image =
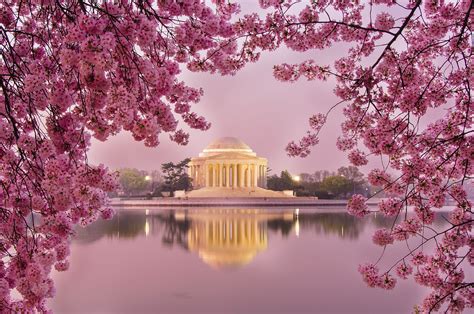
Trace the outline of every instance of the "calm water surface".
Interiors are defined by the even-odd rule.
[[[198,209],[188,210],[143,210],[139,209],[121,210],[112,221],[99,221],[85,229],[80,229],[72,244],[70,271],[54,274],[58,293],[50,305],[56,313],[179,313],[183,312],[212,313],[409,313],[414,305],[419,302],[425,291],[411,282],[400,282],[395,290],[387,292],[366,287],[357,271],[357,263],[377,260],[382,250],[371,243],[371,236],[375,229],[390,225],[391,221],[378,216],[356,219],[348,215],[341,209],[303,209],[295,216],[296,209]],[[400,256],[406,249],[402,244],[385,253],[382,264]],[[440,218],[438,225],[444,224]]]

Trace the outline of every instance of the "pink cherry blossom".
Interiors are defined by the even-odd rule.
[[[378,14],[375,21],[375,25],[374,26],[379,29],[386,31],[390,30],[394,25],[395,23],[394,18],[389,14],[385,12],[381,12],[383,13]]]
[[[372,237],[374,243],[378,245],[383,246],[394,243],[394,239],[390,231],[386,229],[379,229],[374,233],[373,238]]]
[[[0,195],[3,201],[0,218],[2,274],[0,281],[0,294],[5,296],[3,306],[14,312],[47,312],[45,299],[54,296],[54,286],[50,276],[52,266],[60,270],[67,269],[70,239],[77,224],[85,226],[99,218],[109,218],[114,214],[108,205],[107,193],[117,188],[117,177],[104,166],[88,164],[87,154],[92,138],[102,141],[123,131],[131,133],[134,139],[152,147],[159,144],[161,134],[184,146],[190,140],[186,128],[206,130],[212,125],[194,110],[194,104],[200,101],[203,91],[186,85],[178,76],[182,68],[232,76],[249,62],[256,62],[261,54],[283,47],[312,57],[315,52],[344,42],[348,49],[344,55],[327,64],[310,58],[297,64],[283,63],[274,67],[274,78],[288,83],[301,79],[335,81],[334,94],[341,99],[334,107],[342,106],[341,133],[336,143],[354,165],[367,165],[369,155],[384,161],[380,168],[369,171],[368,181],[387,196],[379,205],[379,211],[395,220],[390,231],[378,231],[375,237],[378,244],[402,241],[436,242],[431,252],[410,250],[382,275],[373,263],[359,268],[368,286],[392,289],[396,283],[390,272],[403,260],[407,268],[401,272],[402,279],[411,267],[416,266],[415,281],[432,290],[417,308],[425,313],[445,307],[447,311],[458,312],[474,306],[472,283],[462,275],[463,260],[473,266],[472,206],[465,191],[474,174],[473,151],[472,51],[473,1],[411,1],[403,6],[392,0],[374,0],[370,3],[343,1],[312,1],[302,5],[286,0],[259,0],[261,11],[239,16],[239,5],[227,1],[75,2],[71,3],[1,0],[0,18],[2,57],[0,84]],[[315,114],[309,119],[308,131],[300,140],[290,142],[286,148],[289,155],[306,157],[319,142],[319,133],[332,110]],[[358,218],[370,214],[365,196],[355,195],[348,202],[347,211]],[[435,209],[443,207],[449,200],[456,204],[447,218],[450,226],[441,230],[434,223]],[[26,223],[27,219],[35,220],[34,229]],[[18,290],[18,297],[9,296],[12,289]]]
[[[350,214],[357,217],[363,217],[368,214],[369,214],[368,207],[366,204],[367,199],[363,196],[359,194],[356,194],[352,196],[352,197],[348,202],[347,209],[349,213]]]
[[[388,198],[390,199],[385,199],[380,202],[379,205],[379,210],[386,216],[393,216],[397,215],[400,211],[403,205],[401,200],[393,198]]]
[[[398,265],[396,269],[396,273],[399,277],[403,279],[407,279],[410,274],[412,274],[413,270],[413,267],[409,264],[407,264],[404,262]]]
[[[391,290],[394,289],[397,281],[396,278],[395,278],[389,274],[386,274],[382,276],[381,281],[379,284],[380,287],[387,290]]]
[[[353,165],[355,166],[359,166],[366,165],[368,162],[368,160],[366,156],[359,150],[354,150],[349,153],[348,158]]]
[[[366,282],[369,287],[375,287],[381,285],[382,281],[382,280],[379,274],[379,270],[378,267],[372,264],[368,263],[369,264],[359,265],[358,270],[361,274],[363,278],[364,282]]]
[[[345,117],[341,124],[342,134],[337,138],[336,146],[348,154],[349,161],[356,166],[367,165],[367,156],[379,157],[383,167],[369,171],[368,182],[380,189],[374,196],[384,193],[384,198],[379,204],[379,211],[394,220],[390,232],[377,231],[374,237],[375,242],[384,245],[395,241],[410,241],[412,237],[424,243],[435,242],[436,249],[422,258],[416,249],[408,248],[399,276],[404,278],[412,267],[428,264],[415,278],[419,283],[430,287],[433,291],[420,305],[419,310],[428,312],[440,309],[442,304],[449,311],[457,312],[474,305],[467,296],[471,282],[465,279],[452,283],[447,275],[466,266],[460,261],[467,260],[472,265],[472,205],[466,196],[466,189],[474,173],[472,154],[474,139],[470,133],[473,126],[471,89],[469,82],[472,78],[471,38],[473,3],[468,1],[411,1],[401,12],[389,11],[396,1],[378,0],[369,4],[330,3],[331,9],[345,17],[337,21],[331,18],[325,20],[326,2],[304,7],[297,14],[285,13],[285,1],[280,4],[281,11],[273,13],[271,20],[275,28],[275,45],[267,44],[262,49],[272,49],[281,42],[294,51],[312,52],[342,41],[351,44],[347,54],[335,60],[331,65],[319,64],[312,58],[296,65],[287,63],[275,67],[275,78],[291,82],[304,78],[326,80],[331,76],[338,82],[333,93],[342,100],[333,107],[341,106]],[[448,202],[455,202],[454,211],[442,217],[450,222],[445,230],[434,224],[437,208],[441,208]],[[369,213],[360,196],[354,196],[348,203],[348,213],[360,217]],[[292,141],[286,148],[290,156],[307,156],[313,147]],[[446,108],[428,117],[427,112],[440,107]],[[409,262],[406,258],[412,254],[418,257]],[[423,127],[419,122],[425,119],[430,123]],[[373,287],[376,277],[367,277]],[[331,118],[332,107],[324,117]],[[385,288],[392,287],[391,281],[387,280]],[[286,27],[280,20],[288,21]],[[436,275],[436,270],[446,275]],[[454,62],[460,66],[450,66]]]
[[[93,137],[102,141],[122,131],[130,132],[134,138],[148,146],[158,146],[160,134],[167,133],[177,144],[186,145],[190,136],[177,125],[206,131],[211,124],[192,109],[204,93],[201,89],[188,86],[178,78],[183,65],[194,70],[233,74],[247,62],[257,60],[255,56],[242,59],[237,43],[236,22],[230,22],[239,10],[238,5],[219,1],[208,4],[202,1],[187,1],[180,3],[165,1],[140,3],[130,2],[79,2],[66,5],[52,2],[18,1],[0,0],[0,26],[3,35],[0,44],[4,52],[1,65],[0,128],[0,196],[3,200],[0,218],[0,260],[4,261],[0,270],[1,312],[47,312],[45,299],[54,296],[54,286],[50,276],[51,270],[64,271],[69,267],[70,242],[76,224],[86,226],[99,218],[110,219],[115,213],[108,203],[107,193],[117,189],[117,176],[102,165],[91,165],[86,157]],[[19,291],[15,297],[9,297],[12,289]]]

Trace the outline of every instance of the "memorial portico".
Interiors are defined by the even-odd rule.
[[[257,156],[248,145],[236,138],[232,137],[225,137],[212,142],[198,157],[192,158],[188,168],[189,174],[193,181],[194,188],[245,188],[266,187],[266,179],[267,159]]]

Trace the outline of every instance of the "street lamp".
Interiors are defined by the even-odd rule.
[[[148,190],[147,197],[152,197],[154,189],[154,183],[152,181],[152,177],[150,175],[146,175],[144,178],[144,179],[147,183],[148,186]],[[149,183],[150,185],[148,185]],[[151,192],[150,190],[151,188]],[[151,184],[150,183],[151,181]]]

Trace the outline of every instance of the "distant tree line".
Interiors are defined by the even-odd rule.
[[[315,196],[322,199],[345,199],[349,197],[353,194],[360,194],[367,195],[373,192],[373,188],[368,183],[365,179],[364,174],[360,172],[358,168],[353,166],[341,167],[336,172],[332,172],[327,170],[320,170],[313,173],[302,173],[298,176],[299,181],[286,170],[281,172],[280,176],[276,175],[269,176],[267,180],[267,189],[278,191],[287,190],[294,190],[297,196]]]
[[[119,176],[119,181],[121,188],[119,193],[112,196],[122,196],[129,197],[140,196],[159,197],[169,194],[172,196],[175,191],[180,190],[192,190],[192,180],[187,173],[188,164],[191,159],[187,158],[175,164],[176,163],[170,162],[161,164],[161,171],[157,170],[150,172],[133,168],[123,168],[118,170]]]
[[[356,193],[366,195],[373,194],[375,190],[367,182],[363,173],[361,173],[357,167],[351,166],[346,167],[340,167],[337,171],[319,170],[312,173],[302,173],[298,176],[299,181],[286,170],[281,172],[280,175],[272,175],[267,178],[267,188],[274,191],[294,190],[297,196],[315,196],[322,199],[345,199]],[[149,197],[172,196],[175,191],[180,190],[184,190],[188,191],[193,189],[193,183],[187,172],[189,160],[191,159],[187,158],[177,163],[170,162],[161,164],[161,170],[149,172],[132,168],[127,168],[119,169],[119,181],[121,186],[121,190],[118,196],[133,197]]]

